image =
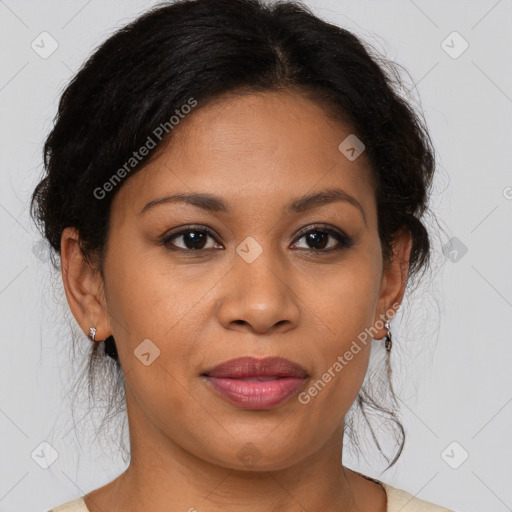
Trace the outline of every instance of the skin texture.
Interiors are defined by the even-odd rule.
[[[395,260],[384,268],[377,228],[376,201],[366,154],[350,162],[337,147],[351,133],[350,127],[329,118],[319,105],[296,93],[282,91],[224,97],[196,109],[174,129],[172,143],[144,169],[125,182],[113,200],[103,279],[79,254],[76,230],[67,227],[62,236],[62,274],[69,307],[86,334],[92,324],[97,327],[96,341],[113,333],[126,380],[126,393],[132,457],[128,470],[113,481],[84,498],[91,512],[196,510],[221,511],[386,511],[384,488],[341,466],[344,417],[357,396],[366,373],[370,351],[370,342],[305,406],[295,396],[277,408],[259,411],[244,410],[219,397],[200,376],[206,369],[232,358],[282,356],[306,368],[311,383],[319,379],[365,328],[369,328],[402,301],[408,269],[411,237],[407,231],[399,232],[394,245]],[[303,213],[287,214],[283,210],[293,199],[336,186],[360,202],[365,215],[351,203],[341,201],[320,205]],[[298,230],[316,223],[340,229],[352,239],[353,246],[323,254]],[[229,213],[209,212],[182,202],[161,204],[138,214],[150,200],[177,193],[213,193],[228,203]],[[178,251],[187,244],[183,236],[174,238],[175,252],[157,242],[164,235],[178,232],[191,224],[209,227],[218,235],[192,254]],[[240,257],[235,248],[250,235],[264,250],[251,264]],[[134,354],[134,350],[147,338],[160,349],[160,355],[147,367]],[[245,447],[254,453],[255,464],[248,468],[237,454]],[[324,248],[335,247],[340,243],[330,235]],[[387,330],[382,327],[374,337],[381,340]]]

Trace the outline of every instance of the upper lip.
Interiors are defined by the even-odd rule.
[[[293,377],[304,378],[308,376],[306,370],[299,365],[281,357],[267,357],[262,359],[258,359],[253,357],[240,357],[222,363],[204,372],[203,375],[219,378],[232,378],[236,379],[256,377]]]

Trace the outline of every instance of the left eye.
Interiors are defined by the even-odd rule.
[[[309,247],[301,247],[299,248],[313,251],[328,252],[349,247],[351,243],[350,239],[346,236],[333,230],[327,229],[313,229],[302,235],[299,240],[305,239],[305,243],[309,245]],[[338,242],[338,244],[334,243],[329,246],[329,238],[334,239]]]

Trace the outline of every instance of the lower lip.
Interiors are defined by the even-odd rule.
[[[259,381],[253,380],[210,377],[206,375],[206,378],[217,392],[234,404],[244,409],[259,410],[274,408],[282,404],[297,392],[303,385],[306,379],[294,377],[285,377],[272,380]]]

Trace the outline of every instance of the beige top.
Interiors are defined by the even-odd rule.
[[[367,476],[363,475],[367,478],[383,486],[386,492],[387,498],[387,505],[386,512],[455,512],[426,501],[418,499],[406,491],[395,488],[385,483]],[[47,512],[89,512],[82,497],[64,504],[50,510]]]

